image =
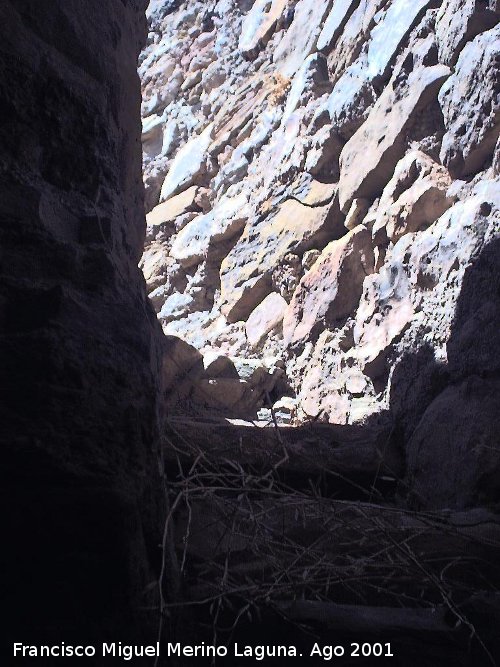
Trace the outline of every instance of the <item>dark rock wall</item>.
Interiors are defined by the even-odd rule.
[[[156,453],[161,415],[159,405],[162,336],[146,296],[143,278],[137,266],[143,247],[145,229],[141,172],[140,103],[137,57],[146,35],[145,0],[48,0],[3,0],[0,7],[2,38],[0,44],[1,304],[1,357],[2,505],[10,513],[2,536],[12,556],[1,571],[7,590],[6,604],[19,641],[67,641],[75,630],[80,641],[94,637],[130,637],[132,626],[141,634],[141,622],[122,623],[136,614],[142,589],[150,582],[158,553],[158,519],[162,510]]]

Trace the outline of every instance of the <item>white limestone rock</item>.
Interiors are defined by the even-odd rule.
[[[500,25],[477,36],[474,40],[465,46],[458,60],[453,74],[440,90],[439,100],[443,113],[446,133],[443,139],[440,156],[442,161],[448,168],[453,177],[458,178],[481,171],[487,162],[491,159],[500,131],[500,97],[498,93],[500,82]]]
[[[209,250],[218,244],[230,239],[243,229],[249,214],[247,197],[244,193],[233,197],[227,196],[220,200],[213,210],[206,214],[198,216],[186,225],[175,238],[170,254],[184,266],[188,267],[198,263],[208,256]]]
[[[173,195],[190,186],[205,175],[206,171],[207,152],[212,140],[213,126],[209,124],[199,135],[195,136],[180,149],[176,155],[170,167],[161,189],[160,200],[164,201]]]
[[[373,198],[380,195],[384,186],[390,178],[398,161],[405,154],[407,133],[423,109],[436,99],[439,89],[450,73],[450,69],[445,65],[420,66],[412,67],[409,73],[405,72],[405,61],[403,60],[395,71],[389,83],[371,111],[365,122],[343,148],[340,158],[340,171],[339,198],[341,209],[347,211],[355,197]],[[422,41],[421,47],[424,53],[433,48],[433,38]]]
[[[284,298],[276,292],[272,292],[252,311],[246,323],[246,334],[249,342],[252,347],[257,346],[267,334],[281,324],[287,304]]]
[[[299,0],[295,6],[293,21],[275,50],[273,58],[279,71],[286,77],[291,77],[299,70],[305,58],[311,54],[316,47],[318,38],[322,28],[324,18],[331,6],[333,0]]]

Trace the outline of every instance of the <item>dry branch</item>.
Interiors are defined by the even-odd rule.
[[[284,447],[289,459],[281,464],[280,470],[303,474],[330,471],[334,473],[347,474],[351,477],[389,474],[395,476],[402,473],[400,456],[388,444],[390,427],[338,426],[313,422],[298,428],[280,427],[277,438],[275,424],[265,427],[254,426],[251,422],[233,423],[227,420],[208,422],[194,422],[189,420],[177,419],[170,422],[170,439],[179,443],[181,457],[194,458],[200,450],[208,460],[221,463],[228,459],[245,466],[265,467],[270,469],[282,460]],[[167,447],[165,454],[167,461],[175,462],[174,450]],[[381,460],[383,451],[385,460]]]
[[[454,626],[474,635],[477,631],[461,608],[481,589],[487,595],[495,594],[500,584],[500,518],[492,512],[480,508],[465,512],[414,512],[383,499],[379,493],[376,503],[373,485],[361,489],[359,478],[385,474],[397,474],[399,463],[387,443],[381,443],[381,432],[340,428],[312,425],[302,429],[270,428],[214,423],[195,424],[178,421],[170,425],[165,452],[166,467],[170,469],[169,487],[175,509],[175,546],[184,573],[184,599],[169,606],[210,606],[214,635],[218,634],[222,610],[233,610],[232,627],[251,610],[271,608],[292,621],[348,632],[377,631],[455,634]],[[327,468],[343,482],[357,476],[353,486],[364,500],[340,499],[324,495],[314,479]],[[480,637],[476,638],[488,657],[488,649]],[[385,451],[387,459],[381,460],[380,451]]]

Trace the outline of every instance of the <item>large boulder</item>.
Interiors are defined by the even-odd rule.
[[[451,66],[455,64],[466,43],[481,33],[494,27],[500,19],[500,12],[497,8],[496,0],[445,0],[440,7],[436,21],[436,33],[440,62]]]
[[[339,202],[342,210],[348,210],[353,198],[361,197],[372,198],[379,196],[392,175],[397,162],[404,156],[411,128],[425,107],[435,100],[440,87],[450,73],[449,67],[440,64],[425,66],[429,54],[435,46],[431,35],[421,41],[417,48],[400,61],[389,83],[374,106],[365,122],[343,148],[340,158]]]
[[[475,503],[482,504],[496,498],[500,489],[500,460],[498,456],[498,434],[500,430],[500,383],[495,379],[483,379],[472,377],[459,384],[449,386],[428,407],[407,446],[408,458],[408,484],[413,502],[416,506],[426,509],[461,509]]]
[[[158,205],[147,214],[146,219],[147,225],[153,227],[175,223],[176,219],[182,215],[189,212],[198,211],[199,207],[196,200],[199,190],[197,186],[192,186],[179,194]]]
[[[374,259],[370,232],[365,228],[360,226],[342,238],[328,244],[311,268],[302,278],[285,315],[283,328],[285,345],[307,340],[318,326],[327,327],[334,326],[356,310],[362,291],[363,282],[366,276],[372,272],[374,267]]]
[[[280,72],[287,77],[293,76],[299,69],[305,58],[312,53],[316,46],[318,38],[322,28],[323,20],[331,6],[333,0],[299,0],[294,9],[294,16],[293,21],[276,48],[273,58]]]
[[[393,176],[384,189],[378,207],[372,231],[375,241],[379,239],[383,242],[387,239],[395,242],[406,233],[415,232],[428,226],[440,217],[453,203],[453,198],[446,193],[452,183],[447,170],[428,156],[417,149],[407,154],[397,165]]]
[[[229,240],[243,230],[249,213],[245,193],[233,197],[227,196],[221,199],[213,210],[204,215],[198,216],[188,223],[177,235],[172,245],[171,255],[184,266],[188,267],[198,263],[207,258],[209,251],[224,242]]]
[[[231,322],[247,318],[250,313],[271,290],[271,272],[289,252],[300,254],[311,248],[325,245],[327,241],[338,233],[339,215],[336,202],[324,206],[308,207],[293,199],[284,202],[275,213],[260,221],[254,220],[248,223],[242,236],[222,263],[221,270],[221,297],[223,304],[222,311]]]

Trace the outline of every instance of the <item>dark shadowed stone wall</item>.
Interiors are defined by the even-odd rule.
[[[137,266],[142,250],[145,230],[141,173],[140,92],[135,62],[146,35],[145,0],[1,0],[0,80],[1,358],[2,505],[9,513],[1,535],[8,554],[1,576],[8,595],[4,601],[18,641],[84,641],[103,636],[110,641],[142,636],[154,641],[153,623],[139,615],[143,588],[156,577],[162,493],[159,486],[157,456],[162,336],[145,294],[143,278]]]

